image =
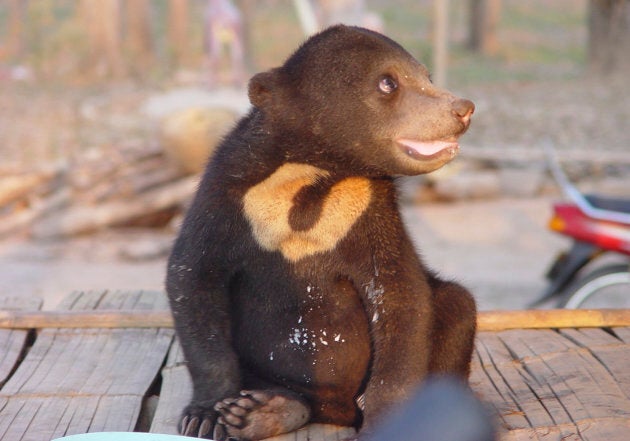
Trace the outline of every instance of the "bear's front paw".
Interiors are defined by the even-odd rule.
[[[191,404],[184,410],[180,424],[180,433],[185,436],[208,439],[212,439],[213,431],[217,417],[217,412],[213,409],[214,403],[207,402],[207,403],[202,402],[200,403]]]

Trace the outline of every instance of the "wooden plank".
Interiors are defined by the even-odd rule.
[[[19,398],[8,400],[0,412],[0,439],[7,440],[21,440],[23,436],[35,415],[40,408],[39,403],[31,401],[25,398]]]
[[[581,441],[589,439],[581,436],[579,428],[572,424],[570,425],[559,425],[551,427],[546,427],[523,429],[517,429],[507,432],[503,432],[499,434],[499,441],[528,441],[535,440],[546,441],[550,440],[557,441]],[[608,441],[608,439],[599,439],[599,441]]]
[[[614,379],[627,398],[630,398],[630,345],[621,340],[615,335],[613,335],[601,329],[568,329],[559,331],[560,333],[586,349],[601,363]]]
[[[629,421],[620,419],[610,420],[600,420],[590,421],[580,421],[577,426],[572,424],[568,425],[562,424],[550,427],[529,428],[512,430],[508,432],[499,432],[499,441],[528,441],[535,440],[546,441],[550,440],[557,441],[627,441],[630,428]]]
[[[619,340],[604,331],[596,329],[565,330],[560,333],[550,330],[510,330],[499,332],[479,332],[477,340],[470,381],[471,388],[485,403],[494,408],[502,428],[500,440],[562,439],[571,440],[594,439],[607,441],[620,439],[619,433],[626,434],[628,401],[624,398],[610,377],[611,372],[628,372],[627,363],[615,367],[603,366],[599,357],[591,355],[584,345],[605,345],[594,349],[598,351]],[[171,351],[169,362],[163,372],[163,386],[161,396],[151,432],[176,433],[176,427],[181,410],[188,402],[190,382],[179,347],[175,345]],[[332,439],[342,439],[351,435],[353,429],[310,425],[293,433],[270,438],[274,441],[298,441]]]
[[[0,309],[5,310],[17,311],[21,310],[26,311],[35,311],[40,309],[43,304],[43,300],[37,297],[28,297],[18,296],[2,295],[0,298]]]
[[[28,332],[24,330],[0,330],[0,386],[5,383],[13,370],[22,353],[24,350],[28,335]]]
[[[524,387],[510,383],[517,381],[518,372],[514,370],[518,368],[506,347],[494,333],[480,333],[477,339],[476,350],[479,360],[479,364],[473,364],[473,370],[471,374],[471,387],[480,397],[483,401],[488,402],[494,407],[497,417],[501,419],[503,427],[508,430],[533,427],[525,413],[525,405],[519,399],[514,390],[523,390]],[[480,389],[481,385],[492,384],[491,388],[485,387]]]
[[[541,432],[552,426],[564,426],[570,430],[577,431],[577,427],[570,413],[571,405],[579,405],[573,398],[571,389],[564,388],[564,383],[540,358],[540,354],[562,354],[574,347],[570,342],[558,340],[555,332],[548,330],[528,330],[518,331],[514,330],[497,333],[497,337],[509,348],[520,369],[527,373],[523,377],[527,387],[531,390],[532,398],[539,401],[542,407],[537,410],[547,413],[549,420],[546,424],[534,423],[532,427]],[[539,344],[537,348],[531,347],[534,340]],[[570,405],[568,406],[563,400],[563,396]]]
[[[28,332],[24,330],[12,329],[0,329],[0,387],[5,383],[12,372],[25,348],[28,336]],[[0,310],[12,312],[23,310],[32,311],[39,310],[43,303],[41,299],[35,298],[31,298],[4,296],[0,298]]]
[[[267,439],[264,441],[342,441],[356,436],[356,431],[351,427],[338,426],[325,424],[310,424],[294,432],[273,437]]]
[[[159,402],[150,429],[151,433],[178,434],[177,428],[182,410],[188,403],[192,395],[192,383],[179,343],[174,341],[166,364],[162,371],[162,385]],[[270,438],[266,441],[296,441],[300,440],[339,441],[348,438],[356,433],[353,428],[329,425],[313,424],[291,433]]]
[[[16,372],[0,391],[0,398],[5,404],[0,412],[0,439],[13,441],[31,439],[44,440],[71,434],[99,431],[134,431],[144,396],[158,374],[173,339],[174,330],[157,328],[139,329],[100,329],[96,328],[74,329],[45,328],[39,333],[33,346]],[[74,292],[62,302],[62,307],[83,310],[97,308],[151,311],[167,309],[166,297],[160,292],[99,292]]]
[[[81,432],[85,431],[89,427],[85,424],[88,418],[76,418],[79,416],[92,413],[98,405],[98,397],[49,397],[34,399],[23,398],[20,402],[23,406],[16,412],[6,411],[15,415],[17,419],[13,424],[10,431],[5,432],[3,439],[7,439],[11,436],[16,436],[16,439],[44,440],[63,436],[65,432],[64,424],[75,423],[75,428]]]
[[[565,406],[573,421],[588,418],[597,413],[595,403],[591,400],[588,410],[580,405],[582,397],[578,394],[586,387],[593,388],[591,392],[597,390],[594,383],[595,379],[589,373],[592,368],[600,368],[599,363],[587,351],[555,332],[549,330],[541,331],[510,331],[499,333],[501,338],[511,349],[522,364],[529,372],[538,385],[551,389],[557,399],[568,400],[570,405]],[[610,379],[605,369],[601,369],[598,373],[604,375],[600,378]],[[569,423],[570,421],[559,420],[558,423]],[[610,384],[613,389],[615,384]]]
[[[567,329],[560,333],[550,330],[518,330],[498,332],[479,332],[470,379],[471,387],[482,400],[494,407],[502,425],[501,440],[618,440],[625,439],[628,429],[627,402],[615,388],[615,382],[609,379],[610,372],[627,371],[627,359],[622,369],[621,364],[613,369],[607,364],[603,370],[598,356],[590,356],[589,351],[599,351],[619,340],[605,332],[597,329]],[[310,425],[293,433],[275,437],[274,441],[301,441],[326,439],[326,430],[319,425]],[[180,352],[175,347],[171,354],[173,358],[170,369],[183,369],[178,375],[187,376]],[[174,433],[179,413],[178,409],[167,433]],[[188,402],[186,397],[180,401],[179,410]],[[341,431],[338,440],[351,433]],[[159,400],[162,406],[164,397],[164,392]],[[165,378],[164,386],[171,382]],[[181,380],[172,383],[182,385]],[[332,427],[332,431],[341,429]]]
[[[88,432],[130,432],[134,430],[138,419],[141,406],[142,396],[132,395],[134,394],[124,395],[114,395],[108,394],[100,398],[97,409],[91,417],[91,423]]]
[[[562,353],[578,347],[577,345],[568,339],[564,338],[555,331],[548,329],[523,329],[519,330],[509,330],[497,332],[496,335],[508,349],[514,359],[521,360],[531,357],[536,357],[542,354],[553,353]]]
[[[623,341],[628,344],[630,344],[630,327],[614,327],[612,330],[617,337]]]
[[[150,429],[151,433],[174,434],[178,434],[178,426],[183,409],[189,402],[192,396],[192,381],[186,365],[185,364],[184,357],[177,339],[174,339],[169,354],[166,365],[162,370],[162,385],[160,393],[160,397]]]
[[[629,327],[614,327],[611,334],[599,329],[573,329],[569,327],[558,332],[550,330],[520,330],[479,333],[471,377],[471,386],[479,396],[494,407],[505,430],[500,439],[621,439],[619,434],[627,434],[630,411],[628,395],[628,355]],[[35,344],[20,367],[0,392],[0,439],[48,439],[68,434],[99,430],[134,430],[142,399],[162,361],[145,371],[146,355],[162,351],[162,358],[172,340],[172,330],[156,329],[45,329],[39,333]],[[163,375],[162,392],[151,428],[152,432],[175,433],[179,415],[190,397],[190,380],[178,346],[173,346]],[[146,317],[149,311],[166,311],[165,299],[157,301],[145,293],[111,293],[104,291],[92,293],[72,293],[63,304],[75,311],[107,311],[140,309]],[[341,439],[348,436],[345,428],[310,425],[294,433],[272,438],[276,441],[315,439]],[[606,316],[598,312],[596,322]],[[129,370],[128,365],[140,368]]]
[[[66,310],[84,311],[88,310],[97,309],[98,304],[100,301],[108,292],[107,290],[97,290],[85,292],[83,291],[74,291],[62,299],[57,309],[61,311]]]
[[[67,399],[67,404],[65,408],[59,405],[61,398],[56,398],[55,408],[63,408],[63,413],[61,417],[55,421],[51,421],[54,425],[55,429],[52,436],[53,439],[65,436],[66,433],[85,433],[89,430],[92,417],[99,405],[100,396],[78,396]]]
[[[608,345],[619,346],[623,346],[623,342],[619,338],[600,328],[568,328],[559,330],[560,334],[565,337],[574,342],[580,346],[585,347],[604,346]]]
[[[493,369],[493,365],[484,366],[480,360],[479,349],[480,344],[478,342],[471,362],[471,373],[469,379],[470,386],[480,400],[484,402],[486,406],[496,414],[497,418],[502,418],[502,414],[508,414],[509,412],[506,408],[515,403],[505,403],[498,386],[493,383],[493,372],[487,372]],[[522,417],[522,412],[515,410]],[[501,422],[505,425],[505,421]]]
[[[488,360],[493,358],[495,349],[497,361],[489,363],[497,368],[491,375],[493,384],[500,384],[501,398],[509,404],[513,403],[523,410],[529,428],[505,413],[511,410],[496,403],[497,397],[492,397],[494,406],[498,411],[504,426],[509,432],[502,434],[501,439],[511,440],[530,439],[575,439],[620,440],[627,435],[627,428],[630,421],[630,401],[619,385],[609,369],[587,348],[575,343],[585,341],[610,344],[611,340],[602,334],[589,331],[580,336],[578,332],[568,332],[573,338],[551,330],[523,330],[481,334],[477,344],[482,366],[488,372]],[[506,361],[506,351],[512,355],[512,362]],[[478,375],[475,371],[478,367],[473,364],[473,379]],[[504,348],[495,340],[499,339]]]
[[[596,441],[596,440],[607,441],[627,441],[630,433],[630,419],[614,418],[604,419],[606,418],[598,418],[598,419],[589,421],[589,420],[580,421],[579,424],[580,431],[579,433],[583,440]]]

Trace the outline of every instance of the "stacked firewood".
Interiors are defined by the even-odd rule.
[[[199,177],[186,175],[185,171],[165,155],[160,145],[130,145],[105,147],[88,151],[74,159],[61,162],[34,170],[0,169],[0,238],[17,234],[29,234],[36,238],[49,238],[64,237],[92,232],[106,227],[131,225],[160,226],[165,224],[189,201]]]
[[[236,113],[220,108],[191,108],[173,113],[160,122],[157,133],[158,142],[152,143],[146,141],[101,147],[88,150],[71,159],[34,170],[26,171],[0,167],[0,238],[18,234],[27,234],[39,239],[64,237],[88,233],[109,227],[126,226],[164,226],[181,211],[191,198],[207,159],[237,118]]]

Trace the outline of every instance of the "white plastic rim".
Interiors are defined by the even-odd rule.
[[[585,300],[593,294],[602,289],[610,286],[628,284],[628,294],[630,297],[630,272],[626,271],[622,271],[606,274],[589,281],[581,287],[574,293],[564,307],[570,309],[576,309],[580,307]]]
[[[135,432],[102,432],[100,433],[92,433],[72,435],[62,438],[58,438],[52,441],[190,441],[192,438],[175,435],[156,434]]]

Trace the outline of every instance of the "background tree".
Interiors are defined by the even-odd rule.
[[[78,15],[88,40],[89,48],[89,66],[92,66],[98,76],[107,77],[119,77],[124,74],[125,68],[121,48],[121,27],[120,0],[102,0],[97,3],[91,0],[81,0],[78,6]]]
[[[150,0],[126,0],[125,5],[125,47],[129,62],[129,67],[132,72],[136,74],[143,73],[150,66],[153,56],[153,41],[151,25],[152,9]]]
[[[19,58],[22,54],[24,47],[24,31],[23,27],[25,19],[28,2],[25,0],[7,0],[7,17],[8,21],[7,28],[8,28],[5,47],[0,53],[0,58],[5,58],[10,59],[15,58]]]
[[[188,0],[169,0],[168,7],[168,30],[169,46],[173,61],[176,66],[182,64],[189,54],[188,47],[190,43],[188,39],[189,23],[189,7]]]
[[[469,5],[469,40],[468,45],[471,50],[487,55],[494,55],[498,52],[499,46],[497,35],[497,28],[501,13],[501,0],[470,0]]]
[[[588,20],[589,33],[588,46],[588,62],[590,70],[597,74],[607,74],[630,73],[630,0],[590,0]]]

